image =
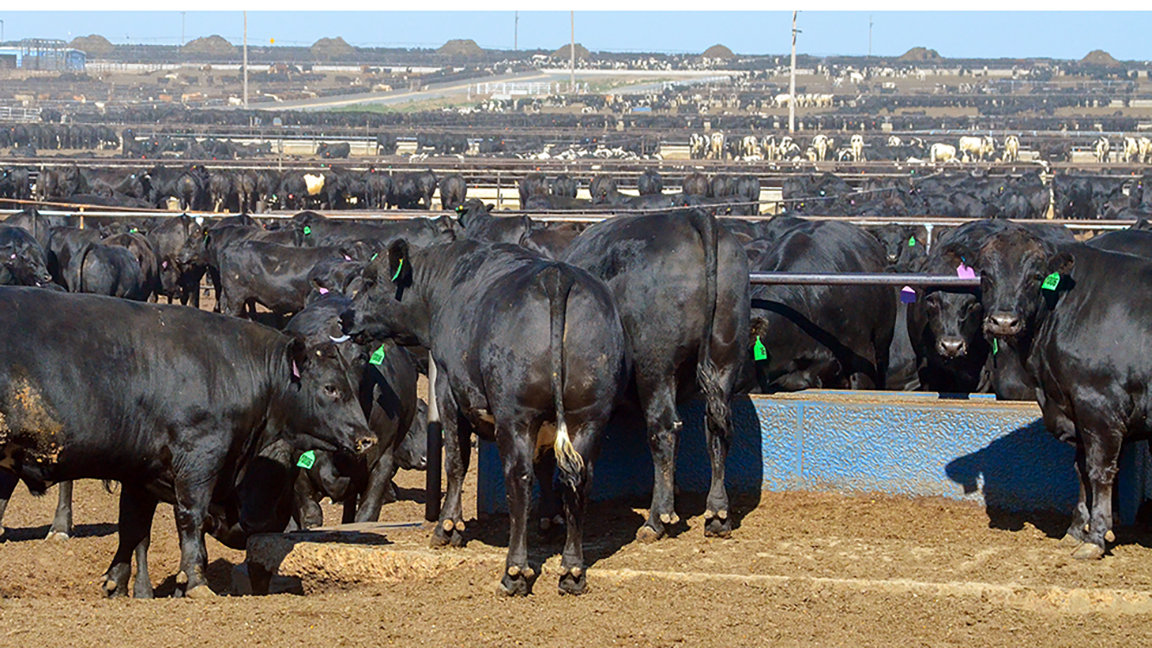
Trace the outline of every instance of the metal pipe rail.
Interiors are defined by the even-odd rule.
[[[750,276],[750,283],[754,285],[877,285],[900,286],[926,286],[971,288],[980,287],[980,277],[970,278],[946,275],[879,273],[858,273],[854,274],[836,273],[765,272],[764,272],[752,272]]]

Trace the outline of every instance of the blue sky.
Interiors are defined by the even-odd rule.
[[[896,56],[915,46],[926,46],[952,57],[1013,57],[1040,56],[1077,59],[1094,49],[1104,49],[1119,59],[1152,60],[1152,12],[1069,12],[801,11],[799,21],[798,52],[819,55],[862,55],[868,53],[868,21],[873,17],[872,50],[875,55]],[[471,38],[484,48],[511,48],[513,44],[513,11],[375,12],[249,12],[249,42],[309,45],[322,37],[341,37],[355,46],[438,47],[451,38]],[[576,11],[576,40],[593,50],[698,53],[718,42],[744,54],[785,54],[788,50],[790,12]],[[18,12],[0,10],[6,40],[34,37],[66,39],[95,32],[116,43],[180,44],[181,12],[105,11]],[[557,49],[569,40],[569,12],[521,11],[519,23],[519,48]],[[241,12],[187,12],[184,18],[185,40],[216,33],[239,45],[243,36]]]

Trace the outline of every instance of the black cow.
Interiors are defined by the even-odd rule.
[[[706,176],[698,172],[694,172],[686,176],[682,182],[682,192],[686,195],[705,197],[709,195],[710,185]]]
[[[362,451],[374,443],[356,399],[356,392],[336,363],[315,354],[300,341],[265,327],[195,310],[20,288],[0,288],[0,333],[7,338],[0,351],[0,468],[20,477],[34,493],[43,493],[50,484],[87,477],[121,482],[118,549],[104,578],[104,592],[110,596],[126,595],[132,552],[137,552],[136,597],[150,597],[153,591],[144,566],[154,511],[158,501],[173,502],[181,549],[180,571],[176,579],[179,590],[190,597],[211,596],[206,580],[207,560],[203,533],[217,530],[222,521],[208,509],[214,502],[220,510],[245,511],[235,487],[236,479],[256,453],[259,437],[282,435],[299,449]]]
[[[433,219],[422,217],[382,222],[347,222],[328,218],[313,212],[302,212],[293,217],[292,222],[301,245],[306,247],[327,246],[350,246],[357,242],[367,242],[380,249],[393,239],[404,238],[413,245],[421,247],[450,242],[456,239],[456,230],[451,217],[440,217]]]
[[[509,216],[495,217],[490,214],[494,205],[484,203],[478,199],[472,198],[456,209],[458,221],[462,228],[465,238],[476,241],[495,243],[519,244],[533,229],[533,220],[526,216]]]
[[[46,287],[53,285],[53,279],[48,270],[44,250],[40,243],[24,228],[0,225],[0,286],[11,285]]]
[[[245,240],[224,247],[218,254],[221,289],[219,303],[220,313],[237,317],[244,316],[246,305],[249,319],[255,315],[255,304],[261,304],[277,315],[283,316],[302,310],[312,287],[308,279],[310,273],[321,261],[350,259],[340,247],[299,248],[261,241]]]
[[[872,285],[811,285],[755,285],[751,292],[751,330],[755,340],[754,353],[756,381],[765,392],[822,388],[879,389],[885,385],[896,310],[896,293],[888,287]],[[858,226],[834,221],[812,221],[791,228],[760,257],[753,270],[762,272],[847,273],[882,273],[887,265],[883,249],[877,240]]]
[[[457,173],[447,175],[440,179],[439,183],[440,197],[442,208],[446,210],[454,210],[459,206],[464,203],[467,197],[467,184],[463,177]]]
[[[663,179],[659,173],[654,169],[648,168],[643,171],[637,180],[637,184],[639,195],[643,196],[650,195],[658,195],[662,193],[664,188]]]
[[[533,465],[542,492],[540,517],[554,520],[553,474],[559,468],[567,529],[559,586],[562,593],[580,594],[587,585],[582,547],[583,515],[600,436],[624,388],[627,372],[624,334],[612,297],[604,285],[582,270],[542,258],[516,246],[460,241],[415,252],[400,240],[364,271],[364,288],[354,300],[351,331],[395,339],[402,344],[420,344],[429,349],[440,371],[435,387],[444,426],[448,491],[432,543],[460,545],[464,529],[461,495],[473,431],[497,443],[504,466],[511,522],[509,550],[501,586],[508,595],[526,595],[535,580],[535,570],[527,563],[527,530]]]
[[[396,206],[402,209],[421,209],[430,210],[432,205],[432,198],[437,188],[437,178],[431,170],[427,171],[401,174],[396,178],[394,193]]]
[[[655,485],[648,519],[636,534],[640,539],[655,540],[665,535],[665,526],[678,522],[673,499],[675,447],[682,424],[675,408],[699,391],[704,394],[707,444],[711,460],[712,479],[705,510],[705,535],[729,535],[732,522],[723,478],[731,427],[729,404],[749,354],[748,327],[750,308],[747,258],[737,239],[713,218],[697,209],[672,213],[616,217],[595,224],[574,240],[562,260],[585,269],[609,285],[618,306],[635,367],[634,376],[655,467]]]
[[[317,500],[324,496],[344,504],[343,519],[344,523],[374,521],[378,519],[390,482],[397,469],[397,453],[408,435],[416,418],[418,401],[416,395],[417,369],[409,353],[390,342],[374,347],[371,356],[361,346],[342,335],[340,318],[352,302],[346,296],[332,293],[314,302],[290,320],[284,332],[301,335],[310,346],[327,348],[339,355],[348,372],[350,382],[358,386],[359,399],[370,429],[376,436],[377,443],[365,456],[354,458],[323,451],[313,452],[314,464],[298,474],[295,488],[298,525],[305,529],[323,519]]]
[[[184,213],[179,216],[166,219],[161,224],[149,231],[148,237],[156,251],[159,264],[160,281],[156,293],[168,297],[168,304],[172,302],[177,297],[184,306],[190,303],[194,307],[199,307],[199,284],[205,272],[205,265],[183,267],[179,261],[181,250],[191,241],[198,242],[202,241],[204,234],[202,219],[193,218]]]
[[[578,192],[578,185],[575,179],[566,174],[561,174],[554,179],[550,181],[549,191],[551,195],[561,197],[575,199]]]
[[[1151,333],[1152,297],[1140,287],[1152,284],[1152,264],[1144,258],[1101,250],[1079,243],[1054,245],[1025,230],[1013,229],[991,235],[979,252],[985,332],[1016,350],[1036,388],[1035,393],[1047,429],[1059,439],[1076,447],[1076,470],[1080,480],[1080,499],[1063,542],[1075,548],[1074,558],[1095,559],[1104,556],[1107,541],[1113,541],[1112,501],[1122,443],[1152,437],[1152,361],[1140,351]]]
[[[549,195],[549,187],[545,177],[541,174],[537,173],[530,173],[518,182],[519,203],[522,209],[526,209],[530,198],[537,196],[545,196]]]
[[[881,243],[884,248],[889,268],[896,272],[903,273],[910,273],[917,272],[927,256],[927,233],[924,227],[890,224],[869,230]]]
[[[345,159],[349,157],[350,153],[350,144],[347,142],[339,142],[335,143],[320,143],[317,148],[315,156],[326,159],[332,159],[336,158]]]
[[[78,252],[72,262],[71,273],[68,282],[75,292],[122,298],[138,301],[147,301],[151,291],[138,260],[132,252],[124,247],[89,243]]]

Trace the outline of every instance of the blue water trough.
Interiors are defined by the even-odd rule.
[[[917,393],[812,390],[795,393],[741,397],[733,403],[734,431],[726,470],[729,493],[796,490],[850,493],[874,492],[914,496],[935,496],[971,501],[1002,511],[1052,511],[1071,514],[1078,492],[1072,448],[1055,440],[1044,428],[1035,403],[997,401],[986,395],[949,397],[933,393]],[[600,458],[595,465],[593,500],[650,497],[654,472],[641,424],[612,426],[606,433]],[[681,492],[706,493],[711,473],[704,443],[702,402],[694,402],[680,410],[685,425],[678,450],[676,484]],[[1152,460],[1145,442],[1128,446],[1122,455],[1119,489],[1120,521],[1129,524],[1152,486]],[[495,444],[482,441],[479,453],[478,512],[485,514],[507,511],[502,470]]]

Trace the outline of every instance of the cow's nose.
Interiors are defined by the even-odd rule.
[[[368,451],[376,442],[375,436],[366,435],[358,438],[356,441],[355,445],[357,453],[362,454]]]
[[[948,338],[941,338],[937,343],[937,350],[942,357],[949,358],[957,358],[966,355],[966,342],[961,338],[956,338],[950,337]]]
[[[993,313],[988,316],[985,322],[985,329],[993,335],[1002,336],[1012,336],[1018,334],[1022,327],[1021,319],[1017,315],[1010,313],[999,311]]]

